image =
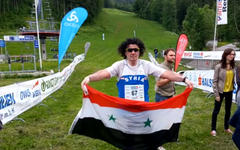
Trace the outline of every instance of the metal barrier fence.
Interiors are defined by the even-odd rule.
[[[2,61],[5,64],[8,64],[8,68],[4,65],[6,67],[1,67],[1,71],[0,73],[7,73],[24,72],[32,72],[36,71],[36,57],[33,55],[8,55],[10,56],[1,57],[2,59],[1,63]]]

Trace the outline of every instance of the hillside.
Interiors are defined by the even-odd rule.
[[[91,46],[85,61],[78,65],[70,78],[62,88],[44,101],[42,105],[37,106],[19,116],[21,118],[25,120],[25,122],[17,120],[8,123],[0,133],[0,149],[15,149],[22,150],[35,149],[40,150],[44,149],[65,150],[113,150],[117,149],[108,143],[83,136],[73,135],[68,135],[68,131],[73,120],[77,114],[82,104],[82,92],[80,86],[81,80],[87,75],[100,69],[107,67],[117,60],[123,59],[117,53],[117,46],[124,40],[129,37],[133,37],[133,30],[136,30],[136,36],[144,41],[146,47],[148,52],[153,52],[153,48],[163,49],[171,47],[175,48],[178,35],[167,31],[161,26],[155,22],[140,19],[132,13],[125,12],[113,9],[104,9],[96,21],[94,25],[90,25],[81,27],[77,35],[70,46],[69,51],[79,54],[83,53],[83,47],[86,41],[91,42]],[[218,121],[219,136],[215,137],[210,137],[210,125],[211,113],[213,106],[213,98],[206,98],[206,93],[194,89],[189,98],[179,136],[179,142],[166,144],[164,147],[169,150],[182,150],[205,149],[232,150],[236,149],[231,139],[231,136],[223,133],[223,111],[220,113]],[[117,96],[116,82],[116,78],[111,79],[89,84],[98,90],[113,96]],[[22,79],[0,79],[0,86],[12,83]],[[150,99],[153,100],[154,96],[153,88],[155,80],[151,76],[150,81]],[[55,61],[51,64],[44,62],[43,65],[46,70],[53,69],[56,67]],[[185,87],[177,86],[177,93],[182,92]],[[102,33],[105,33],[105,41],[102,40]],[[146,53],[143,59],[148,59]],[[65,61],[65,65],[70,62]],[[237,109],[234,105],[233,110]]]

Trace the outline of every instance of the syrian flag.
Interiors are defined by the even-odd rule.
[[[103,140],[121,149],[138,150],[152,150],[165,143],[177,141],[180,126],[183,116],[188,97],[192,89],[188,88],[181,94],[167,100],[158,103],[152,102],[146,102],[130,100],[111,96],[109,96],[94,89],[87,85],[89,95],[83,95],[83,105],[72,124],[69,132],[72,134],[78,134],[88,136],[94,138]]]

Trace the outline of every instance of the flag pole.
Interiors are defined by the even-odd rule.
[[[37,34],[38,46],[39,50],[39,54],[40,68],[41,72],[42,70],[42,62],[41,52],[41,48],[40,44],[41,46],[40,42],[39,31],[38,18],[37,9],[39,1],[40,0],[35,0],[35,12],[36,20]]]
[[[216,43],[215,40],[216,42],[216,38],[217,26],[217,20],[218,14],[217,16],[218,10],[218,5],[217,1],[219,0],[216,0],[216,12],[215,21],[214,34],[213,48],[213,51],[215,51],[215,47]]]

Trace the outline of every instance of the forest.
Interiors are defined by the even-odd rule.
[[[3,29],[15,29],[24,26],[26,26],[26,20],[31,19],[32,19],[31,16],[34,11],[34,0],[1,0],[0,3],[0,30]],[[53,17],[57,21],[61,21],[62,17],[70,10],[76,7],[82,6],[83,7],[87,9],[88,13],[88,17],[87,22],[92,22],[95,16],[96,17],[97,16],[103,7],[104,3],[104,0],[38,0],[40,1],[44,4],[45,3],[49,3],[51,8]]]
[[[206,41],[213,40],[216,6],[216,0],[142,0],[41,0],[44,2],[49,2],[51,7],[53,16],[56,21],[60,21],[63,16],[71,9],[81,6],[87,9],[89,14],[87,21],[87,23],[94,23],[94,19],[101,12],[102,8],[115,8],[136,13],[136,15],[142,18],[155,21],[164,26],[168,30],[179,34],[182,33],[186,33],[190,40],[191,46],[193,50],[202,50],[206,49]],[[6,30],[15,29],[26,25],[26,19],[30,18],[31,13],[34,5],[34,0],[0,0],[0,30]],[[223,41],[232,42],[239,41],[240,37],[240,0],[228,0],[228,25],[217,25],[217,36],[219,41]]]
[[[139,17],[151,20],[155,20],[164,26],[167,30],[172,31],[178,33],[186,33],[188,36],[193,50],[201,50],[205,48],[205,43],[210,40],[213,40],[214,35],[214,31],[216,6],[216,1],[214,0],[161,0],[136,0],[133,6],[134,11]],[[240,33],[240,0],[228,0],[228,25],[217,25],[217,36],[219,41],[227,41],[231,42],[238,41],[239,43]]]

